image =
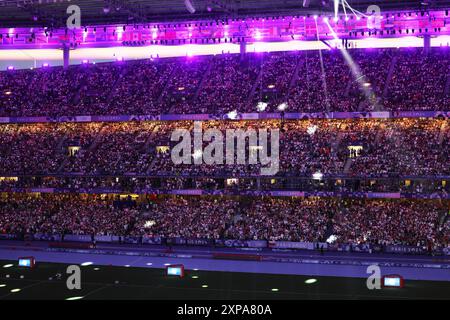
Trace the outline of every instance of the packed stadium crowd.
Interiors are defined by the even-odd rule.
[[[279,112],[278,105],[283,104],[286,112],[364,111],[379,110],[449,110],[448,76],[450,69],[450,59],[445,49],[436,48],[426,55],[419,49],[401,49],[349,50],[352,62],[347,62],[338,50],[270,53],[253,53],[243,59],[238,55],[225,54],[207,57],[194,57],[145,60],[72,66],[67,70],[49,67],[32,70],[16,70],[0,72],[0,116],[53,116],[100,115],[194,113],[224,114],[232,111],[243,112]],[[258,102],[269,103],[265,108],[257,108]]]
[[[440,224],[440,217],[448,211],[448,203],[436,201],[367,200],[324,198],[271,198],[265,197],[243,198],[163,197],[133,201],[133,206],[121,206],[116,202],[99,195],[49,194],[45,195],[27,194],[10,194],[0,199],[0,232],[9,234],[22,233],[100,235],[167,237],[181,237],[191,239],[228,239],[282,241],[325,241],[331,234],[335,236],[337,243],[371,244],[399,244],[424,246],[431,241],[436,246],[445,246],[449,244],[448,226]]]
[[[0,126],[0,234],[21,233],[138,236],[282,241],[325,241],[333,234],[338,244],[391,244],[449,246],[450,222],[441,218],[450,211],[447,200],[374,200],[335,198],[319,198],[223,197],[141,196],[125,205],[111,195],[85,195],[87,188],[109,188],[143,194],[148,189],[176,190],[187,189],[220,190],[301,190],[305,191],[442,192],[448,191],[448,179],[436,177],[450,175],[448,119],[423,119],[285,120],[236,121],[206,121],[202,129],[217,128],[225,135],[228,129],[280,130],[279,170],[276,176],[261,180],[261,164],[174,164],[171,155],[177,141],[171,141],[171,135],[177,129],[194,130],[194,121],[155,121],[7,124]],[[351,59],[345,59],[339,50],[331,50],[248,54],[244,57],[227,54],[212,56],[145,60],[72,66],[66,70],[50,67],[31,70],[10,70],[0,73],[0,116],[145,115],[203,113],[222,115],[231,112],[291,112],[431,110],[450,111],[450,57],[445,49],[434,48],[427,55],[420,49],[348,50]],[[65,188],[81,194],[41,194],[15,193],[16,188]],[[380,182],[374,178],[393,177],[393,182]],[[406,183],[406,176],[414,176],[413,183]],[[303,179],[292,183],[288,177]],[[203,156],[192,152],[192,158]]]
[[[225,136],[228,129],[264,129],[271,130],[280,129],[280,166],[278,174],[311,177],[316,173],[327,175],[344,174],[350,176],[383,176],[392,174],[422,176],[449,175],[449,130],[445,120],[402,119],[398,120],[329,120],[273,121],[212,121],[203,123],[203,129],[218,128]],[[174,164],[170,151],[180,141],[171,141],[171,134],[176,129],[193,130],[193,121],[177,122],[135,122],[113,123],[4,125],[0,126],[0,157],[2,165],[0,175],[68,173],[118,175],[124,174],[198,176],[226,175],[231,176],[260,175],[261,164],[212,164]]]

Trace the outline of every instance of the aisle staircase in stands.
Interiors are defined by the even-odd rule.
[[[90,146],[86,149],[80,149],[76,156],[77,157],[83,157],[84,154],[88,152],[94,152],[97,147],[100,141],[102,136],[102,132],[106,126],[106,123],[103,123],[97,134],[94,139]],[[66,157],[62,163],[61,163],[56,172],[60,173],[64,172],[64,169],[67,163],[69,162],[70,158]],[[62,148],[62,144],[61,144],[61,148]],[[61,142],[62,143],[65,143],[63,142],[65,141]]]
[[[389,70],[385,81],[385,85],[383,91],[381,99],[381,105],[384,101],[388,96],[390,83],[392,79],[397,63],[398,59],[398,56],[394,56],[389,67]],[[375,110],[378,111],[383,111],[381,110]]]

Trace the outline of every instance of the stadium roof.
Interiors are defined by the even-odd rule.
[[[44,27],[62,27],[68,16],[66,12],[69,5],[79,5],[81,12],[83,25],[115,23],[129,23],[180,20],[189,20],[209,18],[213,19],[238,17],[251,15],[300,14],[328,12],[334,11],[333,0],[70,0],[0,0],[0,27],[37,26]],[[420,1],[396,0],[346,0],[352,7],[365,12],[370,5],[378,5],[383,10],[423,10],[427,8],[432,8],[449,6],[447,0],[424,0]],[[195,13],[190,13],[189,9],[195,8]]]

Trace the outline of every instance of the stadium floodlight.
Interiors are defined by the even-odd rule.
[[[278,107],[277,109],[280,111],[284,111],[286,110],[288,106],[287,103],[281,103]]]
[[[234,111],[229,112],[227,115],[228,118],[233,120],[236,119],[238,114],[236,110],[232,110]]]
[[[318,17],[319,16],[315,15],[313,17],[316,21]]]
[[[336,22],[338,22],[339,18],[338,17],[334,17],[333,21]]]
[[[316,125],[312,125],[307,128],[307,133],[310,135],[314,135],[317,130],[318,126]]]
[[[317,173],[316,171],[313,175],[313,179],[317,180],[321,180],[323,178],[323,174],[319,171]]]
[[[14,66],[9,66],[8,65],[7,70],[10,71],[14,70]]]
[[[153,220],[149,220],[144,223],[144,228],[149,228],[156,224],[157,223]]]
[[[257,106],[257,110],[260,112],[262,112],[267,108],[268,104],[264,102],[258,102]]]
[[[328,17],[324,17],[323,20],[324,22],[328,22],[329,18],[328,20]]]
[[[47,68],[45,67],[49,67],[49,63],[43,63],[42,67]]]
[[[335,242],[337,240],[337,236],[336,235],[332,235],[325,241],[330,244]]]
[[[196,159],[201,159],[202,157],[202,151],[200,150],[195,150],[193,154],[193,158]]]
[[[362,85],[365,87],[370,87],[371,85],[371,83],[367,82],[366,82]]]

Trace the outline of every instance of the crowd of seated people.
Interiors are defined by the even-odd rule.
[[[338,49],[332,50],[266,53],[250,53],[243,59],[238,55],[225,54],[207,57],[196,57],[157,59],[72,66],[67,70],[50,67],[32,70],[12,70],[0,72],[0,116],[52,116],[141,114],[154,115],[169,113],[209,113],[222,115],[235,110],[239,112],[278,112],[278,106],[283,103],[287,105],[285,112],[363,111],[382,110],[449,110],[450,103],[448,79],[450,60],[445,48],[434,48],[426,56],[423,49],[404,49],[347,50],[352,60],[348,62]],[[266,108],[256,109],[260,101],[268,103]]]
[[[117,201],[98,195],[50,194],[10,194],[0,199],[0,234],[25,234],[29,233],[95,235],[101,235],[197,238],[284,241],[324,241],[333,234],[337,243],[370,244],[398,244],[420,246],[426,245],[431,242],[434,246],[448,246],[449,242],[448,221],[442,226],[440,217],[448,211],[448,202],[399,200],[366,200],[327,198],[278,198],[256,197],[252,198],[196,197],[155,197],[132,201],[133,205],[127,206],[119,206]]]
[[[192,105],[174,113],[199,113],[222,114],[237,110],[241,112],[246,110],[249,95],[258,76],[259,71],[259,67],[258,63],[251,63],[251,61],[241,62],[239,55],[226,55],[224,56],[216,56],[212,59],[209,73],[205,80],[199,93],[197,101]]]
[[[346,207],[341,211],[334,215],[333,220],[334,233],[339,236],[338,241],[347,241],[351,243],[368,243],[375,242],[379,244],[386,245],[406,244],[416,246],[426,246],[430,241],[434,246],[440,241],[444,241],[448,244],[450,238],[450,234],[444,231],[439,224],[441,215],[448,213],[448,204],[439,211],[439,204],[428,201],[423,203],[412,201],[402,201],[400,205],[395,201],[378,201],[383,205],[367,206],[367,202],[352,201],[351,205]],[[423,207],[419,211],[418,207]]]
[[[444,120],[401,119],[395,120],[314,120],[286,121],[282,124],[277,120],[257,121],[211,121],[202,123],[203,130],[210,128],[220,129],[225,138],[228,129],[266,129],[271,130],[280,129],[279,171],[274,173],[281,175],[311,177],[317,173],[324,175],[337,175],[373,177],[393,175],[432,176],[449,175],[449,128]],[[175,129],[191,130],[192,144],[194,123],[190,121],[173,122],[135,122],[113,123],[4,125],[0,127],[0,145],[1,175],[19,175],[69,173],[105,175],[123,175],[128,174],[155,175],[204,176],[224,175],[229,176],[261,175],[261,164],[248,164],[248,144],[245,164],[229,164],[224,160],[224,164],[174,164],[171,151],[179,141],[171,141],[171,136]],[[226,152],[224,141],[224,157]],[[204,142],[203,148],[209,143]]]

